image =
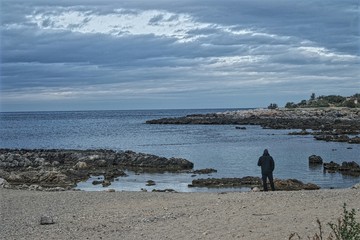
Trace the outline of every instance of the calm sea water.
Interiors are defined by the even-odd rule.
[[[279,130],[263,129],[258,126],[246,126],[247,130],[238,130],[232,125],[153,125],[145,124],[146,120],[168,117],[174,117],[197,113],[221,112],[229,109],[212,109],[208,110],[166,110],[122,111],[89,111],[67,112],[38,112],[0,113],[0,148],[53,148],[76,149],[96,149],[103,148],[117,150],[130,150],[158,155],[166,157],[181,157],[192,161],[195,165],[194,169],[209,168],[215,168],[219,172],[209,175],[200,175],[193,177],[189,174],[146,174],[136,175],[132,172],[128,172],[129,176],[119,178],[109,187],[119,190],[139,191],[142,187],[147,190],[170,188],[183,192],[198,191],[225,191],[214,189],[190,188],[186,187],[195,178],[260,176],[260,171],[257,162],[264,149],[268,148],[276,163],[274,177],[284,179],[295,178],[304,182],[311,182],[319,185],[323,188],[342,188],[349,187],[359,182],[360,178],[346,176],[336,173],[324,173],[321,167],[312,168],[308,164],[308,157],[313,154],[319,155],[327,162],[355,161],[360,164],[360,145],[353,145],[345,143],[332,143],[313,140],[313,136],[291,136],[287,133],[294,130]],[[104,188],[92,185],[91,181],[99,177],[95,176],[86,182],[80,183],[78,187],[85,190],[104,190]],[[146,180],[154,180],[158,185],[150,187],[145,186]],[[245,189],[225,189],[236,191]]]

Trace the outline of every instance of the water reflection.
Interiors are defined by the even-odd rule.
[[[100,184],[94,185],[93,182],[96,181],[103,181],[105,176],[92,176],[87,180],[83,182],[78,183],[76,189],[87,191],[102,191],[110,189],[114,189],[117,191],[149,191],[157,190],[172,189],[178,192],[238,192],[244,192],[252,190],[248,187],[236,188],[210,188],[188,187],[189,184],[191,184],[192,180],[196,178],[208,178],[213,176],[211,174],[207,175],[194,175],[190,173],[171,173],[167,172],[163,173],[143,173],[139,174],[135,172],[131,171],[124,171],[128,176],[124,177],[120,177],[116,178],[112,181],[110,186],[104,187]],[[155,185],[151,186],[147,186],[147,182],[151,180],[155,182]]]
[[[309,164],[309,170],[314,171],[321,171],[323,169],[323,165],[321,164]]]

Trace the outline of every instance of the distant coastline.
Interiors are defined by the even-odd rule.
[[[173,118],[165,118],[146,121],[147,124],[204,124],[221,125],[225,124],[234,125],[259,125],[264,128],[279,129],[301,129],[303,134],[313,134],[317,140],[336,141],[359,144],[360,140],[359,136],[360,132],[360,109],[356,108],[334,107],[327,107],[325,108],[299,108],[289,109],[285,108],[277,109],[259,109],[236,111],[231,111],[207,114],[196,114]],[[311,133],[306,131],[311,129]]]

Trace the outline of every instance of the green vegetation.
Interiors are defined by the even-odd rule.
[[[327,238],[323,238],[324,234],[321,223],[319,219],[317,219],[318,229],[319,227],[319,233],[317,233],[311,237],[308,236],[307,239],[318,240],[328,239],[329,240],[360,240],[360,223],[357,222],[355,217],[356,213],[354,208],[349,212],[346,208],[346,204],[344,202],[343,209],[343,214],[338,220],[337,224],[329,222],[328,224],[332,231]],[[302,239],[297,233],[293,233],[289,236],[289,240],[295,238]]]
[[[346,97],[335,95],[321,96],[317,97],[316,98],[315,93],[312,93],[309,100],[303,100],[298,103],[290,102],[286,103],[285,108],[307,108],[328,107],[343,107],[356,108],[360,108],[360,95],[359,93],[352,95],[354,96]]]
[[[268,107],[268,109],[277,109],[278,107],[279,106],[275,103],[271,103]]]

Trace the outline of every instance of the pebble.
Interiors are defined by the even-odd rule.
[[[47,225],[54,224],[55,222],[53,218],[54,217],[52,217],[48,215],[43,215],[42,217],[41,215],[40,224],[43,225]]]

